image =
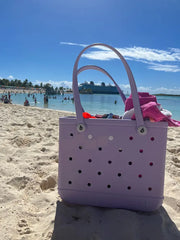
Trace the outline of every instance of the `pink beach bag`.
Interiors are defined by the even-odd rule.
[[[165,161],[167,134],[167,122],[156,122],[144,121],[142,115],[136,85],[131,71],[127,63],[123,57],[117,50],[110,46],[105,44],[92,44],[82,50],[76,60],[73,71],[73,88],[76,117],[64,117],[59,119],[60,126],[59,137],[59,171],[58,188],[61,198],[67,202],[87,205],[116,208],[121,208],[146,211],[152,211],[161,206],[163,199]],[[129,79],[136,120],[126,119],[84,119],[82,115],[83,111],[79,95],[77,77],[79,73],[87,69],[93,69],[101,71],[110,77],[115,84],[124,102],[125,102],[125,97],[121,90],[108,73],[103,69],[96,66],[89,65],[78,69],[78,63],[80,58],[84,51],[95,46],[103,46],[114,51],[121,60],[126,70]]]

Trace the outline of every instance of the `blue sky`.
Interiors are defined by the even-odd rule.
[[[88,1],[80,0],[2,0],[0,2],[1,15],[0,28],[0,78],[19,79],[23,80],[27,78],[30,81],[34,83],[50,83],[54,86],[71,86],[73,65],[77,56],[84,46],[94,43],[99,42],[108,44],[118,49],[128,62],[132,71],[139,91],[159,92],[180,94],[180,1],[176,0],[95,0]],[[85,53],[80,61],[80,65],[90,64],[94,64],[104,68],[112,75],[124,91],[129,91],[129,85],[125,72],[121,63],[110,51],[99,48],[93,48]],[[97,83],[105,82],[110,83],[109,79],[101,73],[89,70],[79,75],[79,82],[88,81],[92,80]]]

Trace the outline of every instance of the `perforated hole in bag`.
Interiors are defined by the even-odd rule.
[[[154,141],[156,139],[153,137],[151,137],[151,141]]]
[[[117,150],[120,152],[124,151],[120,148]]]
[[[131,140],[132,142],[133,138],[132,135],[131,137],[130,135],[129,140]]]
[[[100,171],[96,174],[101,175],[102,173]]]
[[[118,173],[117,176],[120,177],[121,177],[121,173]]]
[[[153,162],[150,162],[149,165],[152,166],[153,166]]]
[[[128,186],[127,189],[130,190],[131,190],[131,186]]]
[[[87,186],[90,187],[91,185],[91,183],[88,183]]]
[[[81,151],[83,147],[81,146],[79,146],[79,148]]]
[[[72,161],[72,157],[69,157],[69,160]]]
[[[82,172],[82,170],[78,170],[78,173],[81,174]]]
[[[70,133],[70,136],[74,136],[73,133]]]
[[[88,136],[88,140],[89,138],[91,140],[93,137],[90,133]]]
[[[108,164],[112,164],[112,161],[110,160],[109,159]]]
[[[137,176],[140,178],[142,178],[142,175],[140,174]]]
[[[143,149],[140,149],[139,152],[142,153],[143,153]]]
[[[113,136],[109,136],[108,138],[111,142],[114,138]]]
[[[98,150],[101,151],[102,151],[102,147],[99,147]]]
[[[92,159],[88,159],[88,162],[91,163],[92,161]]]
[[[132,164],[131,160],[130,162],[128,162],[129,165],[133,165]]]
[[[149,186],[148,191],[152,191],[152,188],[150,187]]]
[[[107,188],[111,188],[111,185],[109,184],[108,183]]]
[[[72,184],[72,181],[68,181],[68,184]]]

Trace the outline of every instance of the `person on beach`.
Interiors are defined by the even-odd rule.
[[[6,104],[10,103],[10,102],[7,97],[7,95],[5,95],[4,102]]]
[[[46,95],[44,95],[44,103],[48,103],[48,96]]]
[[[9,91],[8,94],[9,102],[11,99],[11,93]]]
[[[24,106],[30,106],[29,101],[28,102],[27,98],[25,98]]]

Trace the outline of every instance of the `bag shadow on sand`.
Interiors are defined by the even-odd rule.
[[[180,240],[180,232],[177,228],[175,224],[171,219],[165,209],[161,207],[157,210],[153,212],[147,212],[133,211],[122,209],[114,209],[98,207],[85,206],[66,203],[63,201],[57,201],[56,215],[53,234],[51,240],[71,240],[75,239],[80,240],[110,240],[108,239],[117,240],[176,240]]]

